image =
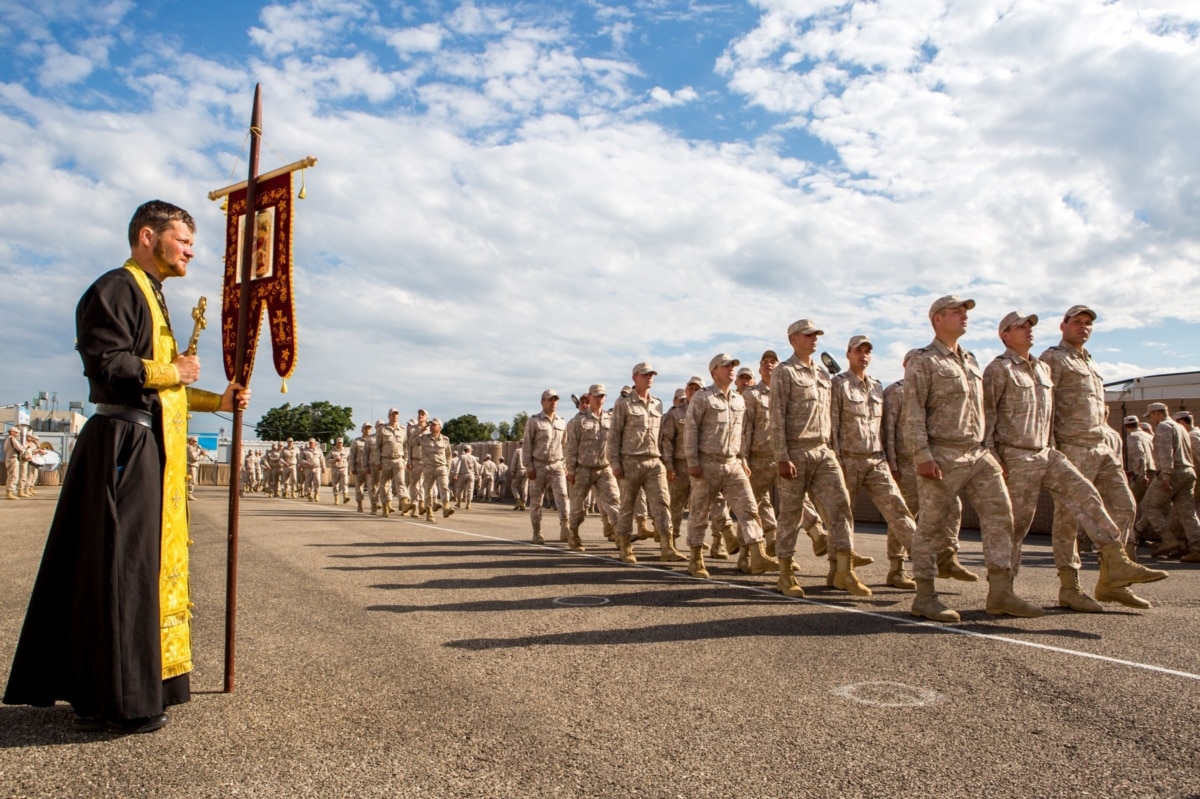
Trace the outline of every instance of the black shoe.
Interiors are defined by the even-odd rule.
[[[104,720],[99,716],[86,716],[76,715],[72,723],[72,727],[75,731],[82,732],[101,732],[106,731],[107,726]]]
[[[139,734],[153,732],[165,726],[169,720],[165,713],[157,716],[143,718],[123,720],[109,720],[106,727],[108,731],[117,734]]]

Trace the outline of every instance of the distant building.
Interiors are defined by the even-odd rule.
[[[1105,384],[1106,400],[1110,411],[1109,424],[1121,431],[1123,418],[1128,415],[1144,416],[1148,405],[1154,402],[1164,402],[1172,413],[1182,410],[1200,411],[1200,371],[1192,371],[1130,378]]]

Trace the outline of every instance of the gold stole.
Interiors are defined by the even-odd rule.
[[[188,553],[188,511],[186,497],[186,461],[188,397],[184,386],[158,387],[162,413],[162,444],[165,455],[163,478],[159,591],[161,632],[162,676],[165,680],[191,671]],[[177,344],[156,298],[148,276],[131,258],[124,266],[134,276],[146,299],[154,323],[153,358],[154,363],[169,367],[177,355]]]

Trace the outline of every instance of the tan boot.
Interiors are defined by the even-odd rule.
[[[886,579],[887,585],[904,590],[914,590],[917,586],[916,582],[904,570],[904,562],[902,557],[895,557],[890,559],[891,566]]]
[[[424,517],[426,521],[430,522],[434,522],[433,510],[433,506],[427,506],[425,510]]]
[[[409,498],[402,495],[399,500],[398,506],[400,514],[405,514],[413,508],[413,504]]]
[[[384,502],[382,509],[382,514],[385,518],[389,517],[393,510],[390,502]],[[373,508],[372,514],[373,516],[375,512]]]
[[[799,584],[795,575],[796,565],[792,558],[788,558],[780,561],[780,575],[777,581],[777,588],[785,596],[801,598],[806,595]]]
[[[749,550],[749,561],[750,573],[756,575],[779,570],[780,566],[779,560],[766,554],[764,542],[760,540],[749,544],[743,547]]]
[[[724,548],[724,544],[720,532],[713,532],[712,541],[709,551],[710,557],[714,559],[727,560],[728,556]]]
[[[615,532],[614,527],[606,515],[601,517],[602,525],[602,532],[605,538],[610,541],[614,540]]]
[[[360,499],[357,503],[357,512],[362,513],[364,512],[363,502]]]
[[[732,525],[728,525],[721,530],[727,553],[730,555],[736,554],[740,548],[740,544]]]
[[[470,510],[472,505],[472,500],[468,498],[465,504],[465,509]]]
[[[651,529],[646,518],[642,517],[637,519],[637,527],[636,540],[644,540],[652,538],[655,530]]]
[[[968,570],[958,561],[956,551],[952,548],[947,548],[937,554],[938,577],[944,579],[953,579],[968,582],[976,582],[980,578],[976,574]]]
[[[1132,584],[1154,582],[1166,579],[1169,575],[1165,571],[1148,568],[1139,564],[1130,562],[1123,548],[1119,542],[1113,542],[1100,548],[1099,556],[1106,566],[1107,584],[1113,588],[1125,587]]]
[[[691,556],[687,568],[688,573],[693,576],[704,579],[708,579],[710,575],[705,566],[704,559],[704,546],[690,547]]]
[[[988,574],[989,589],[985,609],[988,614],[995,615],[1008,615],[1027,618],[1037,618],[1045,615],[1045,610],[1017,597],[1012,590],[1012,574],[1010,569],[989,569]]]
[[[569,533],[568,546],[572,551],[582,552],[586,551],[585,548],[577,531],[573,531]]]
[[[17,500],[18,498],[17,494],[12,490],[8,490],[6,494],[6,500]]]
[[[834,579],[834,587],[848,592],[855,596],[865,597],[872,596],[873,591],[862,582],[854,571],[851,561],[852,552],[837,552],[836,561],[836,569]]]
[[[1132,540],[1127,542],[1124,546],[1127,558],[1134,563],[1138,563],[1137,554],[1137,542]]]
[[[777,537],[775,529],[769,531],[765,531],[765,550],[767,554],[772,557],[775,557],[777,553],[776,548]]]
[[[443,519],[452,516],[456,511],[447,504],[443,506],[442,514],[443,512]]]
[[[632,547],[632,537],[618,534],[616,537],[616,542],[620,553],[619,558],[621,562],[630,563],[637,563]]]
[[[1057,569],[1060,582],[1060,589],[1058,597],[1058,603],[1060,607],[1065,607],[1080,612],[1094,613],[1103,611],[1102,606],[1082,591],[1079,581],[1078,570],[1069,567]]]
[[[828,564],[828,568],[826,578],[826,587],[834,587],[837,570],[837,564],[836,555],[827,558]]]
[[[1173,532],[1168,531],[1162,537],[1160,544],[1151,553],[1151,557],[1171,557],[1181,554],[1186,551],[1186,546],[1183,546]]]
[[[1100,557],[1100,574],[1094,591],[1096,599],[1101,602],[1115,602],[1136,609],[1148,609],[1153,606],[1149,601],[1133,593],[1128,586],[1114,586],[1110,580],[1108,572],[1109,564],[1107,559]]]
[[[911,615],[939,622],[960,622],[960,614],[942,604],[934,591],[934,583],[932,579],[916,579],[916,596],[910,611]]]
[[[867,566],[872,564],[876,561],[873,557],[862,555],[851,550],[851,564],[853,568],[858,568]]]
[[[672,539],[668,533],[663,533],[660,537],[660,561],[665,562],[681,562],[686,560],[685,556],[677,550]]]
[[[564,524],[560,525],[560,542],[568,542],[570,537],[570,532],[568,526]]]
[[[532,536],[532,542],[536,544],[544,544],[545,540],[538,529],[534,529]]]

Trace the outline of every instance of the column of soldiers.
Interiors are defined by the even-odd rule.
[[[985,608],[991,614],[1037,618],[1045,611],[1013,593],[1023,547],[1042,487],[1056,501],[1052,546],[1060,579],[1059,606],[1082,612],[1098,612],[1106,601],[1143,609],[1151,605],[1130,587],[1167,578],[1167,573],[1136,563],[1133,485],[1146,496],[1144,522],[1164,543],[1154,554],[1179,554],[1185,562],[1200,562],[1200,527],[1193,451],[1200,439],[1186,411],[1169,419],[1165,405],[1152,405],[1153,445],[1139,437],[1127,478],[1120,464],[1120,440],[1108,431],[1102,381],[1085,347],[1097,314],[1085,306],[1074,306],[1063,316],[1061,342],[1034,358],[1031,353],[1037,316],[1010,312],[997,329],[1006,351],[984,370],[959,343],[975,303],[952,295],[935,300],[928,313],[934,340],[904,356],[905,377],[886,389],[867,373],[873,348],[867,335],[854,335],[847,346],[848,370],[834,378],[813,356],[823,332],[811,319],[798,320],[786,330],[793,353],[782,365],[771,350],[759,361],[759,381],[727,353],[711,359],[709,387],[698,377],[677,392],[669,413],[649,392],[656,372],[648,362],[633,367],[633,390],[606,413],[604,385],[592,385],[569,425],[556,415],[557,392],[543,392],[542,412],[531,418],[518,456],[535,485],[530,509],[535,542],[541,543],[542,494],[553,489],[564,539],[572,549],[584,549],[579,530],[589,489],[597,501],[605,531],[612,526],[621,561],[633,562],[635,504],[642,494],[660,537],[663,560],[675,560],[684,504],[692,505],[688,520],[689,574],[708,577],[703,555],[716,553],[721,534],[705,549],[705,535],[715,499],[724,495],[738,524],[739,568],[753,575],[779,569],[778,589],[789,596],[804,596],[796,578],[795,545],[800,528],[809,529],[815,551],[829,558],[827,584],[863,598],[873,593],[855,571],[873,562],[854,551],[853,508],[859,490],[865,491],[887,521],[888,586],[915,591],[912,614],[939,622],[960,619],[934,592],[934,579],[978,580],[957,558],[963,495],[979,514],[989,588]],[[1098,552],[1100,571],[1093,598],[1079,584],[1078,535]],[[912,576],[903,567],[912,558]]]
[[[4,451],[6,470],[6,499],[13,500],[32,497],[36,494],[35,488],[40,467],[33,461],[41,448],[38,436],[32,432],[28,432],[22,442],[19,429],[13,426],[4,441]]]

